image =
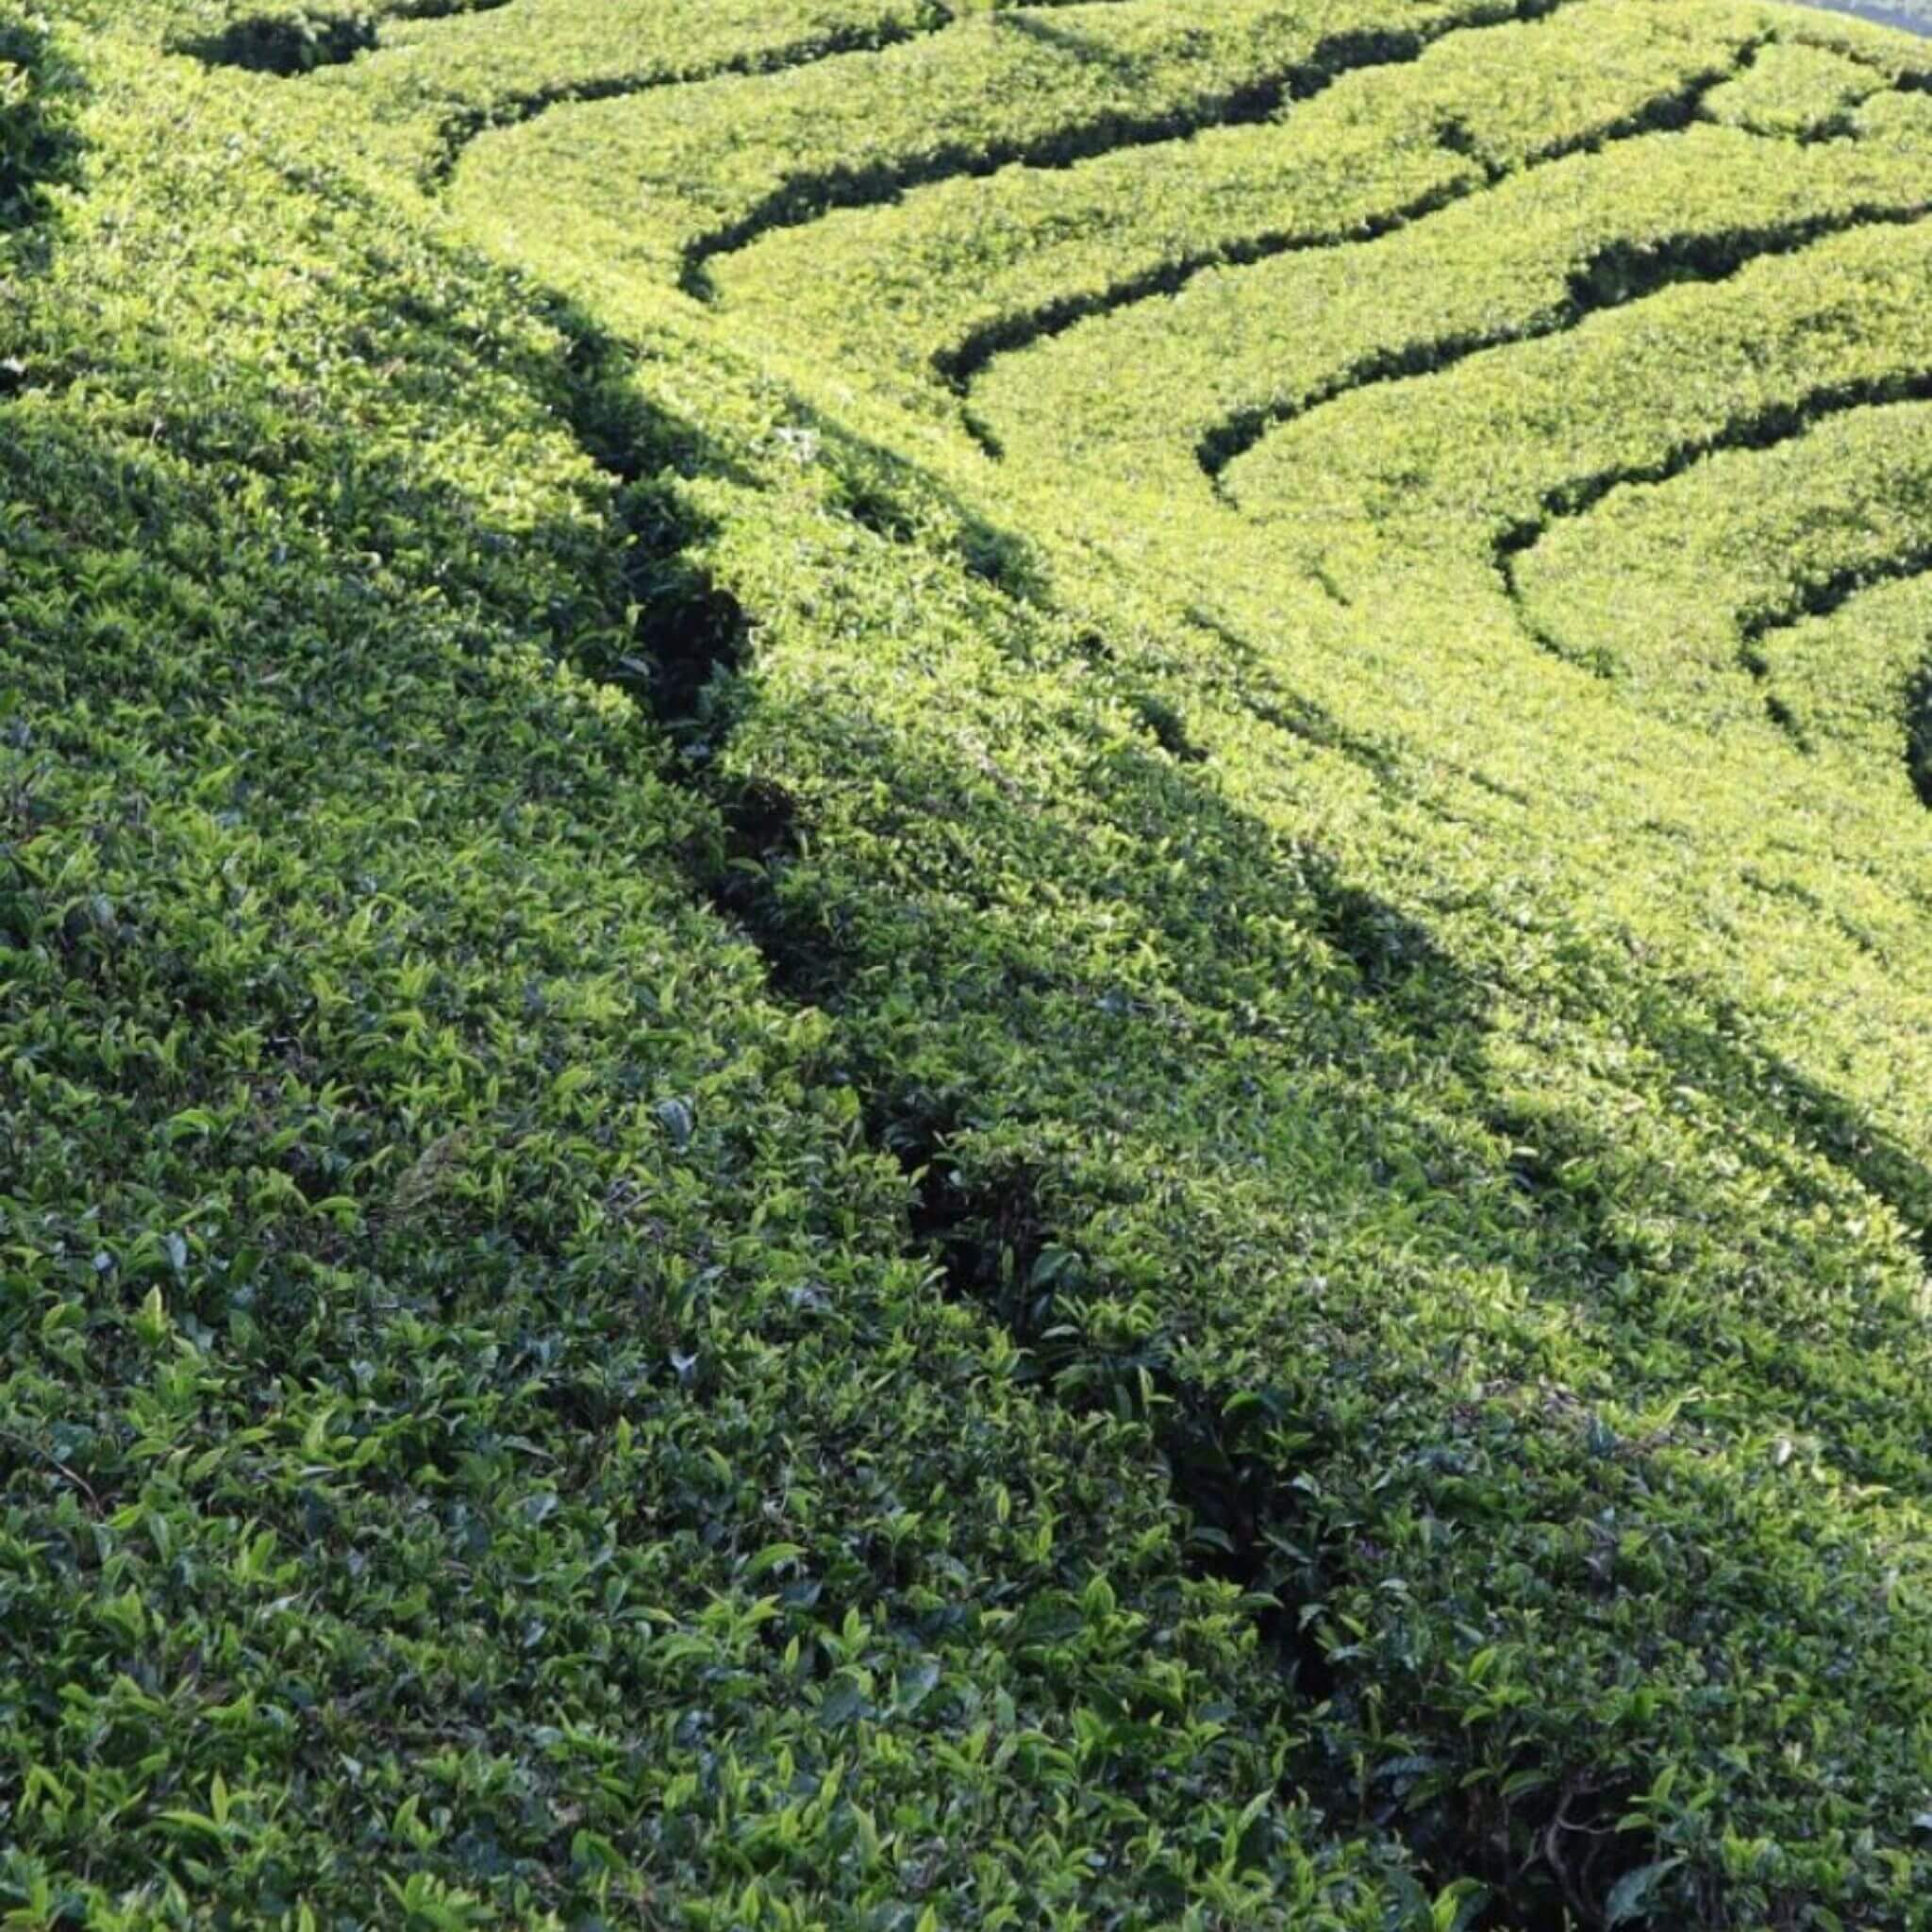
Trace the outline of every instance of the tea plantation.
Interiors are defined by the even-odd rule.
[[[0,0],[0,1932],[1236,1928],[1245,1932],[1814,1932],[1932,1927],[1932,51],[1921,0],[1840,11],[1724,0]]]

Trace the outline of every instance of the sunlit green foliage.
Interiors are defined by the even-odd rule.
[[[507,221],[538,178],[572,202],[569,234],[526,237],[534,259],[594,250],[609,265],[701,283],[708,258],[770,229],[808,221],[832,204],[888,200],[899,189],[946,175],[987,173],[1002,159],[1064,160],[1261,113],[1354,66],[1413,57],[1426,40],[1460,24],[1507,17],[1510,0],[1231,0],[1211,8],[1178,12],[1159,0],[1098,0],[1042,12],[1012,8],[964,21],[948,33],[883,53],[805,64],[772,77],[727,78],[671,94],[601,103],[479,141],[463,161],[457,202]]]
[[[1932,1893],[1932,670],[1925,568],[1932,56],[1908,40],[1755,0],[1226,0],[1022,8],[525,0],[458,18],[372,8],[374,48],[287,77],[197,42],[275,8],[70,0],[52,31],[85,74],[56,163],[5,98],[15,216],[0,442],[0,1917],[10,1924],[974,1926],[1915,1928]]]
[[[1390,254],[1358,258],[1322,248],[1419,221],[1510,173],[1690,118],[1699,95],[1729,73],[1752,34],[1748,21],[1637,0],[1620,8],[1568,7],[1535,24],[1516,23],[1447,35],[1412,60],[1369,65],[1253,125],[1207,129],[1185,143],[1130,147],[1071,169],[1017,168],[912,191],[897,203],[775,232],[715,266],[721,294],[762,325],[864,365],[902,360],[916,378],[974,376],[983,362],[1096,309],[1125,309],[1118,336],[1081,338],[1105,351],[1079,358],[1109,396],[1065,397],[1066,408],[1016,407],[1015,434],[1042,419],[1064,434],[1137,407],[1148,412],[1147,441],[1186,444],[1174,410],[1197,408],[1239,358],[1268,373],[1332,296],[1333,264],[1361,259],[1366,270],[1349,288],[1366,308]],[[1185,331],[1164,328],[1164,306],[1144,299],[1228,257],[1291,257],[1265,274],[1233,275],[1206,284],[1241,305],[1224,329],[1191,312]],[[1197,344],[1199,362],[1169,378],[1155,358]],[[1297,308],[1294,279],[1326,266],[1330,283]],[[1029,387],[1051,379],[1056,361],[1031,358],[1013,366]],[[1135,383],[1108,382],[1104,370],[1132,367]]]
[[[1666,483],[1615,491],[1596,512],[1560,522],[1514,568],[1525,613],[1556,648],[1636,686],[1645,704],[1720,725],[1764,711],[1807,745],[1812,731],[1783,697],[1784,670],[1821,647],[1826,655],[1807,679],[1820,701],[1863,723],[1846,734],[1865,752],[1868,770],[1905,781],[1906,690],[1932,647],[1921,612],[1932,551],[1927,449],[1932,409],[1912,402],[1833,418],[1768,452],[1721,452]],[[1782,636],[1804,619],[1827,615],[1866,589],[1895,580],[1894,596],[1868,599],[1865,624]],[[1858,659],[1880,654],[1868,672]],[[1875,690],[1859,688],[1875,672]]]
[[[325,77],[323,88],[353,95],[358,125],[366,115],[386,155],[436,175],[448,171],[464,145],[493,124],[519,122],[558,99],[634,95],[673,82],[784,64],[845,47],[883,46],[944,25],[951,17],[941,0],[659,0],[655,6],[612,5],[609,0],[520,0],[510,9],[479,10],[464,21],[400,25],[384,29],[378,53],[352,70]]]

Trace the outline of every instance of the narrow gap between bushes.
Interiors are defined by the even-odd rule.
[[[1191,1527],[1184,1560],[1195,1575],[1227,1580],[1247,1594],[1260,1641],[1280,1671],[1285,1694],[1316,1706],[1353,1694],[1305,1612],[1339,1576],[1346,1553],[1312,1526],[1287,1473],[1263,1446],[1274,1429],[1305,1427],[1306,1418],[1279,1414],[1263,1390],[1235,1405],[1177,1374],[1158,1346],[1122,1357],[1081,1341],[1067,1321],[1072,1298],[1104,1288],[1075,1246],[1058,1238],[1043,1174],[972,1172],[954,1151],[959,1124],[876,1065],[852,1065],[870,1143],[894,1159],[908,1179],[909,1251],[930,1262],[941,1291],[1001,1324],[1025,1351],[1042,1394],[1081,1408],[1131,1415],[1145,1424],[1175,1501]],[[694,557],[707,536],[675,485],[708,460],[701,441],[658,416],[630,384],[628,352],[578,317],[566,319],[573,361],[560,401],[582,448],[616,482],[636,623],[633,654],[585,668],[628,691],[664,731],[675,775],[711,808],[717,841],[686,860],[692,887],[758,950],[774,997],[839,1011],[854,972],[821,930],[802,924],[772,880],[802,846],[795,801],[774,782],[720,775],[749,629],[744,610]],[[1408,1842],[1427,1884],[1473,1876],[1488,1888],[1488,1902],[1469,1927],[1549,1932],[1605,1923],[1611,1888],[1652,1856],[1641,1835],[1614,1830],[1629,1794],[1570,1779],[1535,1834],[1539,1849],[1526,1863],[1495,1841],[1492,1818],[1473,1799],[1461,1827],[1429,1836],[1413,1817],[1382,1820]],[[1406,972],[1430,951],[1424,933],[1389,930],[1390,909],[1327,874],[1315,880],[1324,937],[1358,969],[1362,998],[1402,997]],[[1310,1760],[1287,1774],[1341,1817],[1359,1796],[1335,1771]],[[1178,716],[1148,716],[1143,728],[1187,763],[1199,758]]]

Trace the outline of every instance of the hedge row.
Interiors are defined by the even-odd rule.
[[[1892,772],[1805,758],[1783,730],[1677,722],[1545,649],[1507,575],[1547,523],[1609,529],[1646,465],[1724,474],[1699,455],[1913,379],[1924,225],[1808,229],[1916,207],[1928,140],[1904,53],[1769,8],[1585,1],[1512,42],[1605,51],[1432,130],[1506,168],[1688,73],[1710,126],[1554,162],[1296,274],[1414,258],[1436,273],[1334,285],[1327,369],[1444,327],[1557,332],[1324,403],[1262,439],[1213,496],[1197,444],[1227,403],[1189,339],[1216,275],[994,362],[1005,463],[902,408],[905,361],[870,328],[770,327],[838,307],[775,239],[726,267],[718,247],[858,196],[1126,142],[1276,107],[1365,61],[1429,88],[1481,9],[1112,7],[951,26],[914,46],[549,112],[465,154],[453,206],[509,265],[485,270],[330,165],[361,145],[355,69],[275,88],[149,58],[178,9],[142,0],[92,49],[98,184],[31,292],[26,393],[8,406],[9,627],[25,639],[11,741],[6,1094],[8,1593],[9,1909],[110,1924],[275,1919],[824,1924],[1913,1926],[1932,1888],[1932,1575],[1925,821]],[[1147,468],[1122,461],[1101,371],[1066,403],[1024,377],[1143,325]],[[1798,590],[1901,547],[1832,548],[1850,477],[1791,441]],[[1014,256],[1027,305],[1088,290],[1104,225]],[[1704,575],[1741,568],[1774,525],[1729,519]],[[1124,260],[1157,259],[1147,208],[1111,211]],[[1847,107],[1844,75],[1784,50],[1831,51],[1884,82]],[[728,299],[701,308],[673,286],[703,256]],[[1687,230],[1767,260],[1679,261]]]
[[[1281,513],[1310,525],[1440,526],[1446,541],[1464,541],[1533,523],[1567,495],[1602,487],[1598,479],[1674,465],[1699,446],[1753,433],[1755,425],[1796,426],[1809,397],[1909,380],[1924,365],[1910,317],[1924,297],[1932,223],[1864,225],[1795,249],[1777,247],[1710,281],[1693,271],[1680,285],[1669,280],[1648,299],[1589,315],[1581,325],[1531,343],[1472,355],[1408,383],[1359,388],[1270,433],[1226,471],[1228,493],[1254,516]],[[1923,191],[1904,169],[1893,212],[1908,212]],[[1309,476],[1308,453],[1317,444],[1325,452],[1318,479]],[[1471,469],[1483,475],[1483,500],[1472,501]],[[1787,161],[1779,175],[1799,178],[1801,165]],[[1820,152],[1856,155],[1856,146]]]
[[[964,387],[986,362],[1095,312],[1146,301],[1215,262],[1297,254],[1407,224],[1542,160],[1690,117],[1698,97],[1727,75],[1751,40],[1733,8],[1639,4],[1620,8],[1565,8],[1546,19],[1457,32],[1437,41],[1414,63],[1367,68],[1257,125],[1209,128],[1182,142],[1120,150],[1064,169],[1019,167],[912,191],[893,206],[831,213],[808,226],[781,230],[713,265],[719,292],[762,327],[860,367],[901,365],[914,384],[930,385],[937,371]],[[1252,341],[1251,360],[1275,345],[1265,312],[1283,304],[1281,275],[1227,278],[1257,301],[1213,347],[1217,362]],[[1148,329],[1093,333],[1093,364],[1143,370]],[[1113,386],[1120,408],[1155,402],[1141,380]],[[1024,382],[1052,381],[1053,361],[1025,363]],[[1094,414],[1081,398],[1077,423]]]
[[[1142,467],[1169,490],[1202,490],[1184,467],[1222,472],[1236,498],[1263,511],[1276,481],[1292,518],[1314,526],[1351,514],[1354,472],[1385,458],[1407,492],[1427,442],[1407,429],[1409,408],[1491,370],[1505,408],[1530,391],[1501,344],[1555,334],[1548,358],[1577,356],[1599,333],[1577,326],[1605,309],[1634,304],[1619,341],[1650,326],[1644,299],[1674,281],[1722,281],[1757,259],[1821,243],[1835,228],[1911,218],[1927,208],[1926,147],[1897,154],[1860,141],[1774,149],[1742,129],[1698,125],[1625,142],[1534,169],[1379,241],[1303,254],[1198,278],[1170,303],[1144,304],[1074,329],[1040,352],[996,363],[974,389],[974,410],[1014,453],[1037,441],[1029,458]],[[1468,500],[1463,421],[1441,441],[1442,493],[1458,511]],[[1335,479],[1310,486],[1307,453],[1334,438],[1346,444]],[[1602,415],[1579,413],[1576,442],[1597,457],[1595,427],[1616,407],[1605,399]],[[1786,271],[1784,281],[1821,299],[1809,258]],[[1624,385],[1651,378],[1608,347]],[[1362,498],[1364,517],[1379,517],[1387,494]],[[1131,387],[1108,380],[1121,366],[1141,373]],[[1865,252],[1886,245],[1883,233],[1855,238]],[[1388,425],[1371,441],[1362,437],[1365,417]],[[1701,353],[1693,337],[1682,347],[1680,367]],[[1527,435],[1541,452],[1541,416]]]
[[[387,159],[433,179],[450,172],[468,142],[494,125],[522,121],[572,99],[626,96],[710,75],[810,60],[844,49],[883,46],[947,26],[954,16],[942,0],[520,0],[509,9],[385,29],[377,57],[323,78],[324,91],[347,96],[343,103]]]
[[[593,253],[608,270],[706,289],[710,260],[773,230],[806,223],[832,206],[880,203],[919,183],[988,173],[1011,160],[1065,162],[1124,145],[1162,141],[1231,119],[1257,119],[1357,66],[1411,60],[1441,33],[1513,16],[1517,0],[1327,0],[1317,6],[1242,0],[1180,15],[1157,0],[1108,0],[1043,12],[991,12],[945,33],[875,55],[855,54],[773,75],[726,78],[663,95],[591,104],[478,141],[468,153],[454,188],[457,204],[491,227],[541,182],[573,214],[564,253]],[[536,232],[517,243],[540,258],[552,238]]]
[[[1876,769],[1908,781],[1909,699],[1932,657],[1922,620],[1928,566],[1926,438],[1932,420],[1923,403],[1836,415],[1766,452],[1724,452],[1666,483],[1616,492],[1587,516],[1561,522],[1514,566],[1526,617],[1556,648],[1627,680],[1639,701],[1721,727],[1762,716],[1809,748],[1823,736],[1866,752]]]

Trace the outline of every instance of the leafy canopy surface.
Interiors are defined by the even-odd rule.
[[[1921,1927],[1932,1890],[1932,47],[1851,18],[1752,0],[53,0],[0,26],[0,1924],[40,1926],[962,1928]]]

